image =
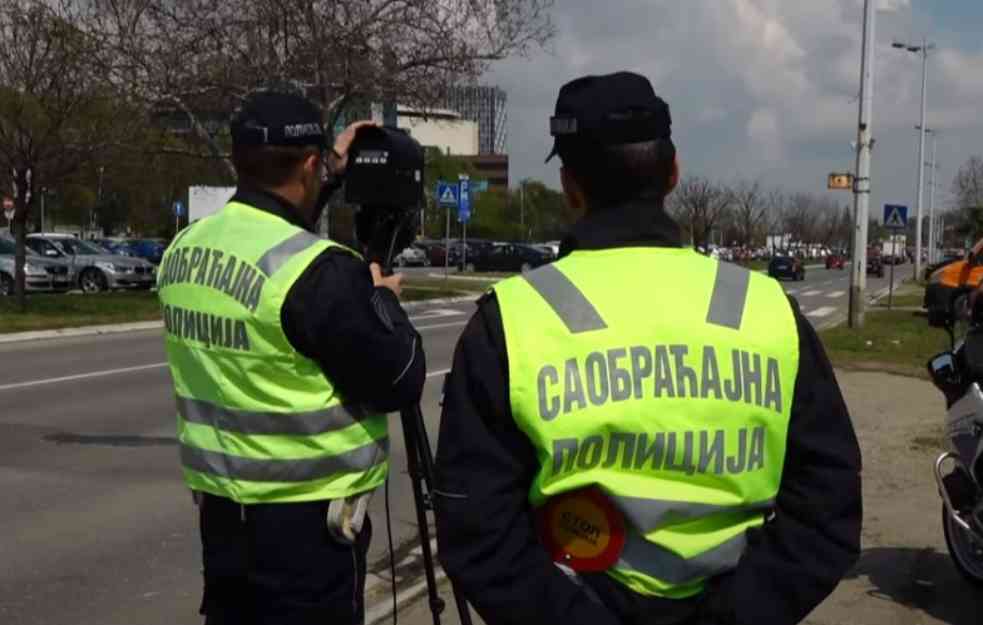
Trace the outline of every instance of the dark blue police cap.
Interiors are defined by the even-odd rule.
[[[668,104],[656,95],[650,82],[643,76],[630,72],[619,72],[613,74],[581,77],[566,84],[560,89],[554,115],[550,120],[550,134],[555,137],[554,147],[545,161],[572,148],[593,145],[617,145],[671,138],[671,118]]]
[[[233,144],[237,146],[316,146],[323,150],[327,146],[320,112],[315,105],[300,95],[274,91],[259,91],[249,95],[244,103],[233,115],[230,125]]]

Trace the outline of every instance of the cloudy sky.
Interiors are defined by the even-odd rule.
[[[862,0],[557,0],[553,18],[558,32],[550,50],[498,63],[483,82],[502,85],[509,97],[509,147],[512,181],[531,176],[559,189],[558,163],[542,164],[551,144],[547,125],[560,85],[578,76],[628,69],[644,74],[670,104],[674,119],[674,135],[684,171],[726,180],[749,176],[791,190],[825,192],[826,175],[833,170],[853,171],[858,104]],[[879,0],[875,73],[873,194],[872,215],[885,201],[914,205],[920,96],[921,61],[919,56],[891,48],[892,40],[932,40],[939,46],[929,62],[929,128],[939,128],[940,189],[936,206],[945,206],[955,171],[971,154],[983,152],[983,5],[979,0]]]

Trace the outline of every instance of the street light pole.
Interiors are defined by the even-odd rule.
[[[915,279],[917,280],[921,273],[922,227],[923,215],[925,146],[927,95],[927,57],[926,42],[922,47],[923,68],[922,75],[921,122],[918,163],[919,167],[917,209],[916,238]]]
[[[875,0],[865,0],[864,9],[863,44],[862,50],[856,172],[854,185],[855,217],[854,248],[849,307],[849,324],[852,329],[862,327],[864,316],[864,293],[866,284],[866,251],[868,231],[868,217],[870,190],[871,152],[872,145],[871,130],[873,96],[874,56],[876,6]]]
[[[929,247],[928,258],[930,265],[937,261],[936,234],[935,211],[935,198],[937,163],[937,133],[933,132],[932,137],[933,146],[932,149],[931,172],[930,190],[929,215]]]
[[[922,228],[923,214],[924,180],[925,146],[927,103],[927,84],[928,58],[929,52],[935,48],[935,44],[923,39],[922,45],[914,45],[901,42],[893,42],[893,48],[902,49],[912,53],[920,54],[922,58],[922,66],[921,116],[918,161],[918,173],[916,237],[916,250],[914,266],[914,276],[916,281],[921,272]]]

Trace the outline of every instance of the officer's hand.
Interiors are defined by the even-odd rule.
[[[375,287],[384,287],[389,289],[398,297],[401,295],[403,274],[396,274],[389,276],[383,276],[381,266],[376,263],[370,263],[370,269]]]
[[[332,168],[335,173],[345,172],[348,162],[348,152],[358,130],[363,127],[372,126],[378,126],[377,122],[369,121],[358,121],[348,126],[336,139],[333,148],[337,156],[332,155]]]

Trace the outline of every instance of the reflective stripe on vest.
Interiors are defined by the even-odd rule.
[[[798,357],[797,327],[782,287],[769,278],[683,250],[647,248],[575,252],[560,261],[495,285],[506,337],[512,410],[517,425],[532,441],[542,464],[528,495],[534,507],[559,494],[597,485],[625,516],[628,537],[620,560],[607,574],[641,594],[679,598],[701,593],[706,579],[734,568],[744,550],[746,529],[761,525],[779,489]]]
[[[259,460],[204,450],[185,444],[181,444],[181,457],[185,467],[196,471],[234,480],[257,482],[274,482],[293,483],[320,480],[339,473],[354,473],[368,470],[385,462],[388,455],[388,438],[339,454],[306,459],[269,459]]]
[[[268,503],[341,498],[378,487],[385,479],[388,469],[387,416],[347,403],[317,363],[294,350],[281,326],[281,311],[287,292],[323,250],[340,246],[294,226],[277,216],[231,201],[223,210],[185,229],[165,253],[158,279],[164,313],[168,359],[175,385],[181,460],[186,483],[193,489],[205,491],[243,503]]]

